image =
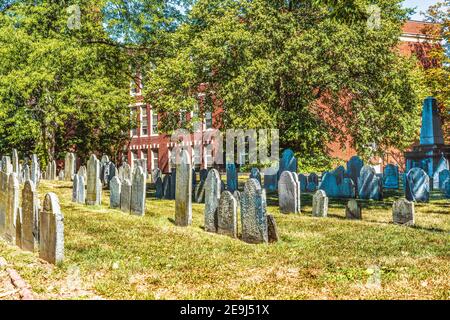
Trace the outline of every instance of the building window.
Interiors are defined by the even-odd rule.
[[[211,146],[207,146],[204,148],[205,152],[205,161],[206,167],[210,168],[211,167],[213,166],[213,157],[212,146],[210,145]]]
[[[205,128],[207,129],[211,129],[213,126],[212,116],[212,112],[205,112]]]
[[[138,156],[138,151],[136,150],[132,150],[131,153],[131,164],[133,164],[134,166],[134,161],[140,158]]]
[[[132,108],[131,109],[131,119],[132,123],[131,136],[137,136],[137,126],[136,122],[137,118],[136,113],[136,108],[134,107]]]
[[[158,134],[158,114],[155,112],[151,111],[151,127],[152,133],[153,135]]]
[[[152,169],[154,170],[158,168],[159,168],[159,157],[158,150],[154,150],[150,151],[152,152]]]
[[[142,136],[147,136],[148,134],[148,117],[147,108],[146,106],[142,106],[140,115],[141,133]]]

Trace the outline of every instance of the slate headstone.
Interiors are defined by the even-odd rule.
[[[218,222],[217,233],[230,236],[230,237],[237,238],[237,204],[238,200],[228,191],[224,191],[221,195],[219,202],[218,213]]]
[[[125,179],[122,183],[121,190],[120,203],[120,207],[121,211],[128,213],[130,213],[131,204],[131,200],[132,186],[131,182],[129,179]]]
[[[227,188],[227,190],[231,192],[232,193],[236,190],[238,189],[238,178],[236,166],[234,163],[227,163],[226,168]]]
[[[177,175],[176,176],[175,208],[175,224],[179,226],[186,226],[191,225],[192,221],[192,167],[189,154],[186,150],[181,150],[180,154],[179,163],[177,163],[176,168]]]
[[[414,221],[415,209],[414,202],[411,202],[405,199],[399,199],[393,203],[393,220],[394,224],[397,224],[410,226],[414,225]]]
[[[146,187],[146,175],[142,167],[138,166],[135,171],[133,176],[131,196],[130,207],[130,212],[135,215],[142,216],[145,214],[145,209]]]
[[[277,227],[275,219],[273,215],[269,214],[267,216],[268,240],[268,242],[271,243],[278,242],[279,240],[279,236]]]
[[[425,171],[420,168],[413,168],[407,173],[406,177],[405,196],[408,201],[421,202],[428,202],[430,195],[430,181],[429,177]]]
[[[22,192],[22,249],[32,252],[34,252],[35,244],[37,244],[39,239],[38,236],[38,232],[39,228],[38,223],[38,200],[37,193],[34,186],[33,182],[29,180],[25,182]]]
[[[268,235],[266,211],[266,201],[265,190],[261,188],[259,182],[255,179],[248,179],[244,186],[244,190],[241,194],[240,204],[242,233],[242,240],[248,243],[268,243]]]
[[[386,189],[398,189],[399,187],[399,171],[398,166],[392,164],[388,164],[384,169],[383,178],[383,187]]]
[[[297,191],[298,185],[294,179],[294,173],[288,171],[284,171],[280,176],[278,184],[278,188],[279,208],[281,213],[298,213],[298,201],[299,201],[298,197],[299,189]]]
[[[328,198],[325,191],[323,190],[319,190],[313,195],[312,215],[316,217],[326,217],[328,212]]]
[[[63,262],[64,258],[64,218],[62,213],[57,195],[53,193],[47,193],[45,197],[42,210],[40,211],[39,222],[40,237],[39,246],[39,257],[51,263],[56,264]]]
[[[350,200],[349,200],[346,206],[346,218],[349,219],[356,219],[361,220],[362,218],[362,210],[361,206],[356,200],[352,199]]]
[[[360,199],[364,199],[381,200],[382,198],[382,184],[381,179],[377,176],[375,171],[373,167],[369,166],[365,166],[361,169],[360,176],[358,179],[358,195]]]
[[[121,189],[122,185],[122,184],[118,176],[115,176],[111,179],[110,184],[110,208],[120,208]]]
[[[215,169],[211,169],[208,174],[205,184],[205,201],[204,218],[205,230],[208,232],[217,232],[218,216],[217,218],[220,197],[221,193],[221,183],[220,176],[219,172]]]

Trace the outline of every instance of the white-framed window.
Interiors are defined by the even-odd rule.
[[[209,129],[213,128],[213,123],[212,112],[205,112],[205,128],[206,130]]]
[[[211,145],[209,146],[205,146],[204,150],[204,154],[205,164],[207,168],[209,168],[213,166],[213,149]]]
[[[140,107],[140,122],[141,132],[141,136],[147,136],[148,134],[148,117],[147,108],[145,105]]]
[[[146,149],[141,149],[141,155],[140,159],[147,160],[148,158],[148,150]]]
[[[152,168],[153,170],[159,168],[159,153],[157,149],[153,149],[151,150],[152,160]]]
[[[158,113],[151,110],[151,134],[153,135],[157,135],[158,133]]]
[[[137,136],[137,127],[136,122],[135,122],[137,118],[136,107],[132,107],[130,111],[130,113],[131,121],[133,122],[133,126],[131,130],[131,136]]]

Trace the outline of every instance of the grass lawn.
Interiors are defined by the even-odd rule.
[[[64,298],[80,299],[91,298],[120,299],[450,299],[450,201],[436,198],[429,204],[416,204],[416,227],[393,226],[391,208],[393,199],[401,194],[392,193],[382,202],[364,202],[363,221],[350,221],[345,219],[344,201],[331,200],[328,218],[311,218],[311,194],[302,195],[302,215],[282,215],[277,208],[277,199],[272,195],[268,195],[268,211],[275,216],[281,241],[271,245],[252,245],[223,236],[203,231],[203,204],[193,204],[193,225],[187,228],[177,227],[172,223],[174,215],[174,201],[156,199],[149,192],[145,217],[136,217],[108,208],[109,192],[103,191],[103,206],[85,206],[71,203],[71,183],[43,181],[39,188],[41,202],[45,192],[53,191],[58,194],[65,219],[65,263],[55,267],[39,260],[37,254],[27,253],[0,240],[0,256],[4,257],[32,287],[33,291],[41,298],[59,299]],[[375,276],[377,267],[380,271],[381,286],[371,284]]]

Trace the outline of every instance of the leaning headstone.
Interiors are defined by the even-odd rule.
[[[73,178],[74,173],[75,175],[76,158],[74,153],[68,152],[65,157],[64,172],[64,176],[66,181],[71,181]]]
[[[12,244],[16,243],[15,242],[15,235],[16,233],[15,224],[17,209],[19,206],[19,184],[16,173],[11,173],[8,180],[7,203],[7,207],[5,223],[6,229],[5,237],[7,241]]]
[[[381,200],[382,198],[382,184],[381,179],[377,176],[375,171],[373,167],[369,166],[365,166],[361,169],[360,176],[358,179],[358,195],[360,199],[364,199]]]
[[[120,206],[121,190],[121,186],[122,184],[118,176],[115,176],[111,179],[110,184],[110,208],[119,208]]]
[[[236,166],[234,163],[227,163],[226,166],[226,174],[227,186],[227,190],[231,192],[232,193],[236,190],[238,189],[238,178]]]
[[[433,177],[433,188],[434,190],[438,190],[440,187],[440,173],[445,170],[449,170],[449,161],[443,156],[442,156],[434,172]]]
[[[57,195],[53,193],[47,193],[45,197],[42,209],[40,213],[39,220],[40,239],[39,244],[39,257],[42,259],[54,264],[63,262],[64,258],[64,221],[63,215],[60,210],[60,204]]]
[[[254,179],[258,180],[258,181],[261,185],[261,176],[260,172],[258,168],[252,168],[249,176],[250,179]]]
[[[155,197],[158,199],[162,199],[164,194],[163,191],[163,183],[160,176],[156,180],[155,184],[156,194],[155,192]]]
[[[405,199],[399,199],[393,203],[393,220],[394,224],[397,224],[410,226],[414,225],[414,223],[415,207],[414,202],[411,202]]]
[[[347,166],[346,175],[352,179],[357,189],[358,189],[358,179],[360,176],[361,169],[363,168],[364,164],[363,160],[357,156],[354,156],[347,162]]]
[[[205,204],[204,215],[205,231],[210,232],[217,232],[217,219],[218,209],[221,192],[221,181],[219,172],[215,169],[211,169],[208,174],[205,184]]]
[[[430,184],[429,177],[425,171],[420,168],[413,168],[407,173],[406,177],[405,196],[408,201],[421,202],[428,202],[430,194]]]
[[[279,236],[277,227],[275,219],[273,215],[269,214],[268,216],[267,214],[267,218],[268,238],[268,242],[271,243],[278,242],[279,240]]]
[[[398,166],[390,164],[389,164],[384,168],[383,179],[383,187],[386,189],[398,189],[399,187],[399,173]]]
[[[138,166],[135,171],[133,176],[131,196],[130,209],[131,214],[142,216],[145,214],[145,208],[146,186],[146,175],[142,167]]]
[[[326,217],[328,212],[328,198],[324,190],[319,190],[314,194],[313,198],[312,211],[312,215],[316,217]]]
[[[361,206],[356,200],[352,199],[350,200],[349,200],[346,206],[346,218],[349,219],[357,219],[361,220],[362,218],[362,210]]]
[[[29,180],[25,182],[24,187],[22,191],[22,249],[32,252],[34,251],[35,244],[37,244],[39,239],[38,236],[39,231],[38,220],[38,197],[33,182]]]
[[[175,224],[179,226],[189,226],[192,222],[192,167],[189,154],[186,150],[182,150],[176,168],[177,175],[176,176],[175,208]]]
[[[100,173],[100,162],[95,155],[91,155],[87,163],[87,182],[86,205],[97,205],[101,204],[101,191],[102,187],[101,185],[101,181],[99,177]]]
[[[266,201],[265,190],[261,188],[259,182],[255,179],[248,179],[244,186],[244,190],[241,194],[240,204],[241,212],[242,240],[248,243],[268,243],[268,234],[266,212]]]
[[[19,175],[20,171],[19,170],[19,162],[18,153],[16,149],[13,149],[12,152],[12,171],[18,175]]]
[[[298,186],[295,180],[293,175],[296,174],[289,171],[284,171],[280,176],[278,184],[278,188],[279,208],[281,213],[299,213],[298,210],[299,205],[298,204],[299,199],[298,198],[298,192],[299,194]]]
[[[129,179],[125,179],[122,183],[120,199],[120,207],[121,211],[128,213],[130,212],[131,195],[132,191],[132,185],[130,180]]]
[[[237,206],[238,200],[228,191],[224,191],[221,195],[219,202],[217,222],[217,233],[230,236],[230,237],[237,238]]]

